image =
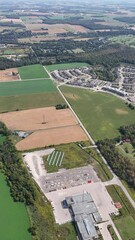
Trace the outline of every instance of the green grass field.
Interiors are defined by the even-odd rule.
[[[8,186],[6,184],[5,178],[3,174],[1,172],[0,174],[0,238],[4,240],[32,240],[32,239],[31,235],[27,231],[30,226],[28,215],[24,205],[21,203],[17,203],[13,202],[13,199],[11,198]]]
[[[47,107],[54,106],[58,104],[63,104],[65,103],[63,99],[59,93],[57,92],[47,92],[45,93],[41,93],[33,94],[10,96],[4,97],[0,97],[0,112],[13,111],[17,110],[17,109],[21,110],[35,108],[43,107]]]
[[[131,47],[135,47],[135,39],[133,35],[128,35],[124,36],[126,35],[120,35],[122,36],[113,37],[109,39],[112,43],[118,43],[126,45]]]
[[[70,144],[66,144],[60,145],[55,147],[55,155],[56,153],[57,151],[63,153],[64,153],[63,161],[62,162],[61,166],[56,166],[56,162],[57,162],[56,160],[54,165],[53,162],[55,156],[54,154],[50,165],[49,166],[49,162],[51,155],[48,160],[48,156],[45,156],[44,159],[45,168],[46,168],[48,172],[55,172],[59,170],[60,168],[64,168],[69,169],[73,168],[87,166],[85,165],[91,164],[99,177],[102,181],[104,181],[111,180],[113,176],[98,154],[95,149],[89,148],[88,148],[84,150],[76,143],[68,143]],[[89,146],[91,144],[88,142],[84,142],[83,145]]]
[[[1,82],[0,85],[0,97],[3,96],[10,96],[21,95],[37,93],[53,92],[57,92],[56,86],[55,85],[51,79],[47,79],[43,80],[37,80],[39,81],[34,80],[26,81],[8,82]]]
[[[48,172],[53,172],[57,171],[61,168],[65,168],[68,169],[72,168],[85,166],[91,162],[91,157],[85,152],[75,143],[68,143],[70,144],[66,144],[60,145],[55,147],[55,150],[60,152],[64,153],[64,157],[61,166],[51,165],[49,166],[47,161],[47,157],[45,155],[44,159],[45,167],[46,168]]]
[[[92,136],[94,140],[98,140],[106,138],[113,138],[118,136],[119,135],[119,131],[118,130],[120,126],[134,124],[135,122],[135,111],[130,109],[121,99],[110,94],[104,93],[98,93],[88,90],[70,87],[66,86],[62,86],[61,89],[67,99],[84,125],[88,131]]]
[[[57,64],[49,65],[45,66],[48,71],[50,72],[56,70],[65,69],[76,68],[80,67],[89,66],[89,64],[85,63],[77,62],[73,62],[75,63],[71,63]]]
[[[122,190],[119,186],[113,185],[109,185],[111,186],[107,186],[107,189],[112,198],[114,202],[120,202],[122,206],[122,209],[119,211],[121,212],[120,216],[116,217],[113,217],[114,222],[123,240],[132,239],[134,239],[135,235],[135,210],[132,206]]]
[[[32,79],[36,79],[37,77],[37,79],[44,78],[49,78],[49,77],[48,73],[47,73],[42,65],[37,64],[35,65],[31,65],[18,68],[19,73],[22,80]]]

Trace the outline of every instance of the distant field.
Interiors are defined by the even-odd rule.
[[[125,36],[122,35],[121,36],[113,37],[112,36],[109,40],[114,43],[118,43],[126,45],[131,47],[135,47],[135,39],[133,35],[125,35],[127,36],[123,35]]]
[[[122,100],[110,94],[102,93],[98,93],[88,90],[87,90],[76,88],[66,86],[62,86],[61,89],[63,92],[65,96],[73,108],[86,128],[95,140],[97,140],[107,138],[113,138],[118,136],[119,134],[118,128],[123,125],[135,124],[135,111],[128,108]]]
[[[33,79],[45,78],[49,78],[49,77],[48,73],[47,73],[42,65],[37,64],[35,65],[31,65],[18,68],[19,73],[22,80]]]
[[[13,111],[14,111],[17,109],[22,110],[27,109],[31,109],[35,108],[44,107],[54,106],[60,103],[64,105],[64,101],[60,94],[57,92],[47,92],[45,93],[41,93],[22,95],[10,96],[4,97],[0,97],[0,112]]]
[[[20,203],[15,203],[11,197],[10,194],[10,190],[6,183],[4,175],[1,172],[0,175],[0,215],[1,213],[0,222],[0,238],[4,240],[13,240],[17,239],[22,240],[32,240],[32,238],[30,234],[28,233],[28,229],[30,226],[29,219],[24,204]]]
[[[57,92],[57,90],[54,84],[51,79],[47,79],[43,80],[37,80],[39,81],[34,80],[26,81],[8,82],[1,82],[0,85],[0,97],[3,96],[8,96],[21,95],[37,93],[50,92]]]
[[[62,69],[67,69],[80,67],[89,66],[89,64],[85,63],[77,62],[73,62],[75,63],[71,63],[59,64],[48,65],[47,64],[46,69],[51,72],[52,71]]]

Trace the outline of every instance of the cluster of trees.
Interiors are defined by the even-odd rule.
[[[110,166],[117,175],[122,179],[123,179],[133,187],[135,188],[135,163],[134,163],[127,158],[121,155],[115,145],[116,145],[117,141],[124,140],[130,140],[134,148],[135,146],[135,124],[127,126],[121,126],[119,130],[121,134],[121,136],[117,139],[108,139],[102,140],[97,142],[98,147]]]
[[[63,104],[57,104],[55,107],[57,110],[64,109],[68,108],[68,105],[66,104],[61,105]]]
[[[130,139],[131,142],[134,147],[135,147],[135,124],[128,126],[124,126],[120,127],[120,129],[119,130],[122,136],[122,139]]]
[[[6,136],[6,138],[2,145],[0,145],[0,165],[6,177],[7,182],[10,188],[11,195],[15,201],[19,202],[23,202],[27,205],[29,205],[33,204],[36,198],[36,189],[27,171],[25,166],[23,164],[18,152],[17,151],[8,135],[9,135],[9,131],[8,130],[4,124],[0,122],[0,131],[2,134]]]
[[[97,142],[98,147],[100,150],[103,156],[104,156],[108,163],[115,173],[117,175],[122,179],[124,180],[134,188],[135,188],[135,164],[127,158],[122,156],[116,148],[115,146],[116,140],[105,139]]]
[[[135,24],[135,17],[120,17],[118,18],[113,18],[116,20],[127,23],[131,24]]]
[[[14,60],[1,57],[0,60],[0,70],[4,70],[8,68],[20,67],[22,66],[34,64],[39,63],[39,62],[36,56],[32,54],[31,54],[26,57],[20,58],[19,61],[14,61]]]

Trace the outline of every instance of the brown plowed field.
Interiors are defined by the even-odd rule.
[[[72,113],[70,109],[68,109],[56,110],[55,107],[45,107],[47,108],[42,108],[34,109],[19,111],[12,112],[0,114],[0,121],[4,122],[10,130],[17,130],[32,131],[44,129],[61,127],[64,126],[69,126],[78,124],[76,119]],[[42,123],[45,122],[45,124]]]
[[[88,139],[84,132],[79,125],[74,125],[76,126],[70,126],[57,128],[53,129],[37,131],[35,132],[25,139],[21,141],[16,144],[17,149],[21,151],[32,149],[39,148],[51,145],[57,145],[66,143],[83,141],[87,141]]]
[[[83,141],[88,140],[87,136],[79,125],[78,122],[73,114],[70,109],[68,109],[56,110],[55,107],[46,107],[48,108],[43,108],[26,110],[0,114],[0,121],[2,121],[6,124],[9,129],[14,130],[32,131],[33,133],[27,137],[27,138],[20,141],[16,146],[18,150],[25,150],[53,145],[57,145],[59,144],[72,142]]]
[[[25,24],[27,29],[31,30],[33,32],[39,31],[48,32],[48,34],[56,34],[60,33],[73,32],[80,32],[84,33],[89,31],[90,30],[80,25],[63,24]],[[48,30],[43,30],[42,28],[46,29]]]
[[[18,80],[19,79],[19,75],[18,74],[15,76],[12,75],[12,72],[17,73],[18,73],[18,70],[15,68],[10,68],[12,69],[0,70],[0,81],[2,82],[9,81]]]

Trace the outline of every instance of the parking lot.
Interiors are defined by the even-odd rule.
[[[43,175],[40,179],[40,183],[42,187],[42,188],[45,193],[54,191],[62,189],[70,188],[76,186],[78,186],[84,184],[89,184],[93,182],[98,182],[99,180],[92,166],[87,166],[85,167],[77,168],[68,170],[62,169],[58,172],[52,173],[47,173],[45,177]]]

